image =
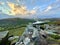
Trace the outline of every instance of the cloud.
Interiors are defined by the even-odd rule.
[[[27,8],[27,6],[14,4],[15,3],[8,2],[8,5],[11,9],[11,13],[14,15],[20,15],[18,14],[23,15],[35,14],[36,13],[35,10],[30,10],[30,12]]]
[[[19,14],[23,15],[28,13],[26,7],[24,6],[17,5],[13,3],[10,3],[9,1],[8,5],[11,9],[11,13],[15,15]]]
[[[38,13],[40,15],[58,15],[60,11],[60,2],[58,1],[57,1],[53,3],[48,5],[42,12]]]
[[[47,9],[44,10],[44,12],[50,11],[52,8],[51,6],[48,6]]]
[[[49,2],[50,0],[39,0],[37,1],[37,0],[31,0],[31,2],[30,3],[32,3],[32,5],[28,4],[29,1],[30,1],[30,0],[27,0],[27,1],[23,0],[22,2],[21,0],[14,0],[17,1],[18,3],[14,3],[14,2],[7,2],[8,5],[10,10],[9,11],[7,9],[4,9],[5,11],[4,11],[6,14],[8,14],[8,15],[14,15],[14,16],[18,16],[19,17],[19,16],[23,18],[23,17],[27,17],[28,18],[30,17],[31,18],[32,17],[32,18],[38,16],[38,17],[42,15],[44,16],[44,15],[54,15],[55,13],[56,15],[59,14],[60,11],[60,0],[56,0],[56,2],[54,1],[53,3],[50,3],[48,5],[46,4],[45,3]],[[43,3],[42,5],[38,5],[37,2],[40,3],[40,2]],[[24,5],[20,3],[23,3],[25,1]],[[33,6],[35,6],[34,8]],[[3,4],[1,3],[1,4]],[[27,3],[25,4],[25,3]],[[34,5],[34,4],[36,4]],[[32,6],[30,7],[30,6]],[[46,6],[45,6],[46,5]],[[29,8],[28,7],[29,7]]]
[[[19,0],[15,0],[19,3],[21,1]]]
[[[37,2],[43,3],[50,2],[52,0],[38,0],[39,1]],[[31,0],[32,4],[36,3],[37,1],[37,0]]]
[[[2,12],[2,10],[0,10],[0,15]]]
[[[60,0],[55,0],[58,1]]]
[[[30,13],[32,14],[36,14],[36,10],[31,10]]]
[[[4,5],[4,2],[0,2],[0,5]]]

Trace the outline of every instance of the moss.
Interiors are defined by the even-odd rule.
[[[56,39],[60,39],[60,36],[56,34],[57,35],[49,35],[53,38]]]

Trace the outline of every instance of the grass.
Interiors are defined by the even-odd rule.
[[[25,29],[25,27],[20,27],[22,28],[11,29],[13,30],[8,30],[9,32],[9,36],[12,35],[17,36],[21,36]],[[10,41],[12,42],[8,41],[6,45],[9,45],[10,42],[11,44],[19,40],[17,39],[13,39],[15,40]]]
[[[9,31],[9,37],[11,35],[18,36],[22,36],[20,35],[24,32],[25,28],[26,27],[21,26],[23,27],[13,28],[8,28],[7,30],[7,28],[3,30],[0,30],[0,32],[3,31]],[[1,27],[1,29],[2,29],[2,28]]]
[[[9,31],[9,35],[20,36],[21,36],[25,29],[25,27],[23,27],[19,28],[10,30],[7,31]]]
[[[51,37],[49,37],[48,36],[47,41],[50,41],[51,43],[51,41],[56,43],[60,43],[60,39],[55,39]]]

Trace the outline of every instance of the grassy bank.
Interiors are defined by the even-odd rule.
[[[22,27],[20,28],[9,30],[9,35],[20,36],[21,36],[25,29],[25,27]]]

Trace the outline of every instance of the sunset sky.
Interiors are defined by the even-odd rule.
[[[60,17],[60,0],[0,0],[0,14],[4,14],[10,16],[12,16],[24,18],[41,18],[41,16],[46,17],[48,18],[49,16],[54,17]],[[2,17],[4,17],[3,15]],[[1,18],[1,15],[0,16]],[[5,17],[6,17],[7,16],[5,16]]]

